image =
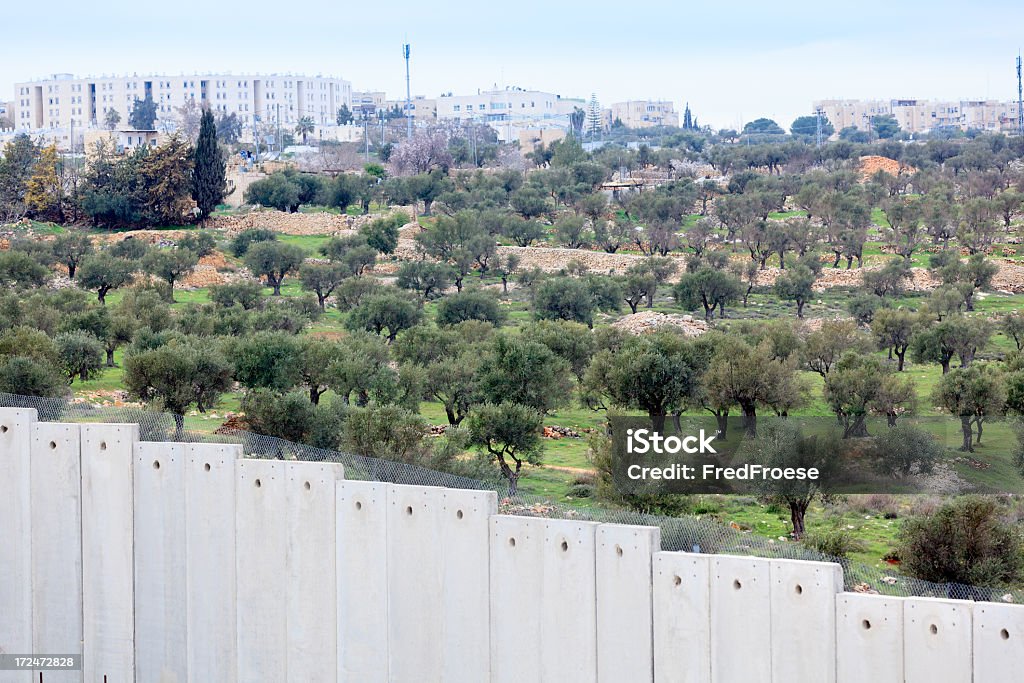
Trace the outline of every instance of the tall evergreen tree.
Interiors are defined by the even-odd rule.
[[[136,130],[153,130],[157,116],[157,106],[154,101],[151,93],[147,92],[144,99],[135,98],[132,107],[129,117],[129,125]]]
[[[200,219],[205,220],[226,195],[226,164],[218,145],[215,119],[210,109],[205,109],[201,118],[199,134],[195,149],[192,196],[196,202],[200,213]]]

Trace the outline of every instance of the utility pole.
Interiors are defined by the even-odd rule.
[[[277,139],[277,143],[279,154],[279,160],[283,152],[283,141],[281,137],[280,105],[278,102],[276,105]]]
[[[406,106],[407,139],[411,139],[412,135],[411,100],[410,75],[409,61],[410,57],[410,46],[408,43],[403,45],[403,52],[406,65],[406,83],[407,87]]]
[[[823,144],[822,121],[822,109],[818,106],[815,111],[816,115],[816,146],[820,148]]]
[[[1018,133],[1024,138],[1024,87],[1022,87],[1022,57],[1019,55],[1016,62],[1016,66],[1018,82]]]

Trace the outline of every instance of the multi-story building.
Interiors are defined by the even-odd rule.
[[[556,94],[517,88],[507,88],[503,90],[482,91],[474,95],[448,95],[439,97],[436,101],[437,120],[474,121],[482,123],[505,122],[526,119],[547,119],[568,116],[576,107],[585,108],[584,100],[564,98]]]
[[[366,111],[375,114],[385,108],[386,104],[386,94],[382,91],[353,91],[351,108],[353,112],[360,111]]]
[[[636,100],[616,103],[611,104],[611,121],[620,120],[627,128],[644,128],[658,126],[666,126],[679,127],[679,118],[671,101]]]
[[[1016,129],[1017,115],[1017,103],[986,100],[937,101],[913,99],[869,100],[840,100],[834,99],[815,102],[814,109],[821,109],[837,132],[848,127],[866,130],[870,128],[872,117],[880,115],[892,115],[898,122],[902,131],[913,133],[923,133],[934,129],[954,127],[963,130],[974,129],[990,131],[1007,131]]]
[[[260,120],[292,124],[304,117],[312,117],[317,124],[334,123],[339,107],[352,104],[351,84],[341,78],[284,74],[222,74],[211,74],[91,77],[78,78],[70,74],[56,74],[47,79],[17,83],[15,87],[14,121],[16,128],[24,130],[102,126],[109,111],[117,111],[124,126],[136,99],[143,100],[149,94],[156,105],[158,121],[170,121],[176,117],[176,110],[191,101],[225,115],[235,113],[246,127]]]
[[[436,120],[438,116],[437,111],[437,104],[438,100],[434,98],[427,98],[423,96],[413,96],[408,105],[408,109],[411,113],[412,118],[420,122],[430,122]],[[407,111],[407,101],[403,98],[385,101],[385,108],[390,111],[396,109],[402,112]]]

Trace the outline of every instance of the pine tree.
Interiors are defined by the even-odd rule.
[[[192,196],[196,203],[200,212],[200,219],[205,220],[226,195],[226,164],[217,142],[216,126],[213,114],[209,109],[205,109],[201,118],[199,135],[195,149]]]
[[[596,137],[601,131],[603,127],[601,120],[601,110],[600,105],[596,97],[593,93],[588,106],[587,117],[587,128],[588,132],[592,137]]]

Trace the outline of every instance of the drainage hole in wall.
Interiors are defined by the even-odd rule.
[[[9,429],[6,425],[0,425],[0,433],[6,433],[10,430]]]
[[[1000,635],[1003,640],[1008,640],[1010,636],[1009,632],[1006,628],[1000,630]]]
[[[794,590],[797,595],[801,595],[803,592],[803,588],[801,584],[796,584]]]
[[[407,516],[409,516],[413,515],[413,510],[412,506],[407,506],[406,508],[406,512]]]
[[[107,448],[107,443],[104,441],[102,441],[99,446],[100,448],[100,450],[106,450]]]
[[[204,471],[208,472],[211,471],[211,466],[209,463],[205,463],[204,466]]]
[[[673,584],[677,587],[681,585],[682,581],[681,577],[677,575],[678,576],[674,576],[673,580]]]
[[[934,624],[929,625],[929,630],[932,635],[936,635],[938,632],[938,627]]]
[[[49,446],[51,450],[55,450],[57,448],[57,444],[55,441],[51,441],[49,444]]]
[[[361,510],[362,508],[362,504],[360,501],[356,501],[355,506],[356,510]]]
[[[560,545],[561,549],[563,552],[567,552],[569,546],[567,542],[568,541],[563,540]]]
[[[515,547],[516,545],[516,540],[514,537],[510,537],[508,541],[509,546],[511,547]]]
[[[616,544],[615,549],[616,555],[621,558],[623,554],[623,550],[621,546],[617,545]]]
[[[254,483],[256,488],[260,488],[262,485],[262,483],[260,479],[256,479]]]
[[[871,623],[869,620],[865,619],[861,621],[862,629],[867,630],[871,629]]]
[[[462,510],[458,510],[456,513],[456,514],[457,519],[461,519],[460,520],[464,518],[464,514]]]
[[[311,485],[310,482],[306,481],[304,484],[304,489],[308,491],[311,489]]]
[[[742,588],[742,584],[740,580],[736,579],[733,582],[733,587],[735,590],[739,590]]]
[[[152,465],[154,469],[159,470],[161,466],[159,460],[155,460]]]

